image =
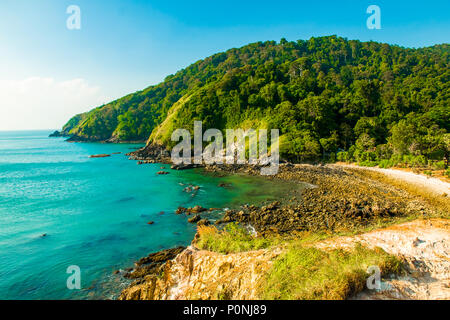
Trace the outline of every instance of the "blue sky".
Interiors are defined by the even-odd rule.
[[[257,41],[278,40],[283,37],[289,40],[306,39],[315,36],[334,34],[352,39],[372,40],[412,47],[421,47],[450,41],[450,0],[436,1],[300,1],[229,0],[225,1],[156,1],[44,0],[0,0],[0,102],[0,123],[0,130],[61,127],[70,116],[161,81],[168,75],[200,59],[220,51]],[[366,8],[372,4],[378,5],[381,10],[381,30],[369,30],[366,26],[367,17]],[[73,4],[81,8],[81,30],[67,30],[66,25],[67,15],[66,8]],[[52,116],[40,119],[40,114],[50,112]]]

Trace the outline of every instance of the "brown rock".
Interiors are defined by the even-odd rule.
[[[194,206],[196,207],[190,208],[188,210],[189,212],[194,213],[198,213],[202,212],[207,211],[207,209],[202,207],[198,205]]]
[[[122,292],[119,300],[133,300],[188,299],[222,299],[241,300],[256,299],[260,298],[256,289],[262,287],[265,276],[272,265],[272,261],[280,254],[281,250],[262,250],[239,253],[230,256],[207,251],[200,251],[192,247],[188,247],[173,259],[167,262],[164,267],[164,277],[146,276],[142,282],[133,284]]]
[[[175,212],[177,214],[181,214],[187,211],[187,209],[183,207],[180,206]]]
[[[136,267],[135,269],[129,268],[125,274],[124,277],[131,279],[139,279],[149,275],[158,274],[160,273],[163,266],[167,261],[175,258],[178,254],[182,252],[185,248],[180,246],[175,248],[163,250],[149,255],[139,260],[135,263]]]
[[[109,157],[112,155],[108,154],[98,154],[96,155],[90,155],[89,158],[100,158]]]
[[[205,226],[210,225],[210,221],[207,219],[202,219],[198,221],[197,224],[199,226]]]
[[[198,215],[196,215],[188,219],[188,222],[193,223],[199,222],[201,219],[202,218]]]

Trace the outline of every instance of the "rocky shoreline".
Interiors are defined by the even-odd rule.
[[[357,226],[369,225],[376,220],[386,220],[395,217],[400,217],[419,212],[425,217],[432,213],[432,209],[402,190],[376,180],[366,178],[352,169],[329,165],[317,165],[281,163],[277,175],[265,176],[268,179],[293,183],[300,182],[308,184],[310,187],[300,191],[293,189],[284,201],[278,201],[259,206],[251,204],[243,204],[239,210],[228,210],[223,213],[223,217],[216,224],[235,222],[252,225],[260,235],[278,234],[289,234],[293,232],[326,230],[332,232],[340,230],[350,230]],[[260,167],[253,165],[223,165],[172,165],[171,169],[179,170],[202,167],[205,172],[221,175],[242,174],[260,176]],[[164,147],[156,145],[149,145],[144,148],[128,154],[130,159],[137,160],[141,163],[170,163],[169,153]]]
[[[61,131],[56,130],[50,134],[49,135],[50,138],[61,137],[67,138],[65,142],[88,142],[109,143],[132,144],[138,144],[145,143],[145,141],[143,140],[131,141],[121,140],[116,137],[112,137],[108,139],[104,139],[100,137],[88,137],[80,136],[75,134],[71,134],[66,131],[63,130]]]
[[[403,190],[377,180],[364,177],[358,170],[334,166],[282,163],[277,174],[266,178],[293,183],[298,182],[307,183],[309,188],[297,190],[293,188],[292,192],[282,201],[277,201],[258,206],[251,204],[244,204],[239,209],[223,211],[222,218],[214,222],[218,225],[236,222],[242,225],[251,225],[259,237],[271,236],[292,237],[303,232],[325,232],[330,233],[345,232],[370,226],[382,222],[386,222],[414,214],[425,218],[433,216],[436,210]],[[172,264],[171,260],[176,260],[183,255],[190,256],[186,253],[187,249],[175,248],[158,252],[138,261],[133,271],[125,276],[136,280],[121,294],[121,299],[133,298],[129,291],[144,283],[157,283],[164,273]],[[190,165],[186,166],[171,166],[173,170],[187,169],[200,166],[206,172],[222,175],[237,174],[260,175],[260,167],[247,165]],[[169,152],[161,146],[149,145],[142,149],[129,153],[130,158],[141,163],[170,163]],[[197,206],[193,208],[179,208],[176,213],[190,215],[189,222],[207,226],[210,222],[202,214],[210,210]],[[153,294],[145,298],[163,298]],[[191,250],[191,255],[195,250],[195,238]]]
[[[288,181],[299,181],[308,183],[312,187],[302,190],[301,195],[293,195],[291,199],[284,203],[276,202],[260,207],[252,205],[243,207],[238,211],[227,211],[224,216],[225,222],[232,221],[251,224],[258,233],[265,234],[275,233],[280,234],[290,234],[300,231],[326,231],[333,232],[352,229],[367,226],[378,220],[387,220],[397,217],[402,217],[418,212],[425,217],[432,214],[433,210],[410,195],[401,190],[375,180],[365,178],[350,170],[328,166],[300,165],[285,164],[280,166],[279,173],[269,179]],[[231,168],[232,172],[242,172],[255,175],[259,173],[259,168]],[[225,170],[205,167],[205,170]],[[224,169],[229,173],[230,169]]]

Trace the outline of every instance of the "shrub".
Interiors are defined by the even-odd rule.
[[[411,163],[413,158],[415,157],[412,155],[406,154],[408,155],[404,155],[401,162],[402,162],[402,164],[406,166],[410,164]]]
[[[340,161],[345,162],[349,162],[350,158],[349,156],[349,152],[343,151],[337,153],[337,160]]]
[[[359,162],[360,167],[361,166],[370,167],[374,167],[378,165],[378,162],[374,161],[361,161],[363,162]]]
[[[396,164],[393,160],[389,159],[384,159],[379,162],[379,167],[382,168],[389,168],[395,166]]]
[[[394,155],[390,158],[394,163],[399,164],[401,161],[402,163],[403,157],[401,155],[397,154]]]
[[[446,165],[445,161],[438,161],[440,162],[435,162],[433,165],[434,168],[438,170],[442,170],[446,169]]]
[[[331,153],[330,155],[329,153],[328,160],[328,161],[332,163],[336,162],[336,155],[335,153]]]
[[[376,154],[378,159],[390,159],[393,153],[392,148],[387,144],[381,144],[376,147]]]
[[[426,166],[427,162],[427,160],[424,155],[421,155],[413,157],[409,160],[409,164],[413,167],[421,167]]]
[[[355,158],[360,162],[367,162],[374,161],[378,158],[377,157],[375,152],[367,151],[363,151],[365,152],[355,152]]]

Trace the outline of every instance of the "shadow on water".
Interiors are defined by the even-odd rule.
[[[135,197],[131,197],[131,196],[129,197],[125,197],[115,201],[115,202],[119,203],[131,201],[135,199]]]

